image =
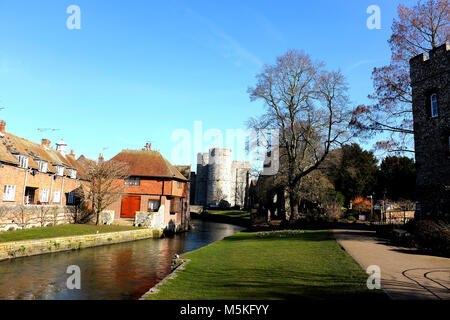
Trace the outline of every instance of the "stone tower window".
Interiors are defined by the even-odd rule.
[[[435,93],[433,94],[432,94],[430,98],[431,106],[431,118],[438,117],[438,109],[437,94]]]

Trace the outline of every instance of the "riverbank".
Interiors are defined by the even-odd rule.
[[[291,231],[257,232],[242,232],[193,252],[182,255],[182,259],[189,259],[183,270],[179,270],[176,277],[167,281],[159,287],[157,293],[146,295],[145,299],[156,300],[174,300],[245,299],[337,299],[341,300],[364,299],[388,299],[382,291],[367,289],[366,282],[368,276],[361,268],[336,242],[331,231],[326,230],[310,231],[291,230]]]
[[[190,214],[192,219],[197,219],[214,222],[231,224],[247,228],[251,225],[250,217],[250,213],[245,211],[229,210],[208,210],[201,213],[191,212]]]
[[[3,242],[0,242],[0,261],[5,260],[42,254],[87,248],[152,238],[160,238],[162,235],[162,231],[157,229],[128,227],[122,226],[98,226],[76,225],[58,226],[53,227],[32,229],[16,231],[3,235]],[[46,235],[56,235],[61,233],[65,235],[60,237],[42,238]],[[11,239],[29,238],[27,237],[34,237],[30,240],[12,241]]]
[[[81,235],[113,232],[135,230],[136,228],[132,226],[108,225],[103,225],[73,224],[66,224],[64,225],[52,226],[11,231],[1,232],[0,235],[0,243],[14,241],[33,240],[51,238],[60,237]]]

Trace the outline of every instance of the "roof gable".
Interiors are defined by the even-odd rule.
[[[167,178],[186,181],[186,178],[168,161],[157,151],[151,150],[124,150],[109,161],[115,161],[127,163],[130,169],[130,176],[154,177]]]

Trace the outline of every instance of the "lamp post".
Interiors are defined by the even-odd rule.
[[[373,219],[374,207],[373,196],[376,194],[372,193],[372,195],[370,195],[367,197],[371,199],[371,219]]]

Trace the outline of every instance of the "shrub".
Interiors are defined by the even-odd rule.
[[[414,235],[414,239],[417,247],[422,250],[435,254],[439,255],[450,256],[450,225],[447,223],[442,221],[426,220],[413,220],[407,224],[408,231]]]
[[[356,217],[352,216],[350,216],[347,218],[348,222],[355,222],[357,220]]]

